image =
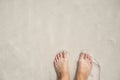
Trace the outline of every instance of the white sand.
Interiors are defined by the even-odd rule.
[[[70,70],[71,80],[72,80],[75,75],[76,66],[76,62],[78,58],[79,53],[81,50],[85,50],[95,57],[100,63],[102,68],[101,73],[101,80],[120,80],[120,23],[120,1],[118,0],[61,0],[0,0],[0,80],[56,80],[56,76],[53,65],[53,60],[56,53],[60,50],[64,50],[64,49],[68,51],[70,56]]]

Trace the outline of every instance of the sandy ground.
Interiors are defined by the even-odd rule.
[[[76,65],[77,59],[78,61],[78,56],[81,50],[85,50],[96,58],[99,62],[102,68],[101,73],[101,80],[120,80],[120,23],[120,0],[0,0],[0,80],[56,80],[56,76],[53,65],[53,61],[54,57],[58,51],[63,50],[67,50],[69,54],[69,60],[71,80],[72,80],[75,75]]]

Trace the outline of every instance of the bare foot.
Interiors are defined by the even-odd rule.
[[[67,53],[63,51],[64,52],[59,52],[55,57],[54,62],[55,72],[56,70],[58,80],[69,80],[69,75],[68,62],[68,58]]]
[[[77,76],[77,80],[87,80],[92,69],[92,66],[93,64],[91,56],[89,54],[85,54],[81,53],[79,59],[78,63]]]

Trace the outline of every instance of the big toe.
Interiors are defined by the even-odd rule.
[[[92,64],[92,58],[88,53],[87,59],[89,60],[90,64]]]
[[[64,60],[68,60],[68,55],[66,51],[63,51],[62,54]]]

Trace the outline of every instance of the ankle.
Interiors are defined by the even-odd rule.
[[[86,75],[81,74],[77,74],[77,80],[88,80],[88,76]]]
[[[68,74],[66,75],[62,75],[60,80],[69,80],[69,75]]]
[[[61,80],[69,80],[69,77],[62,77]]]

